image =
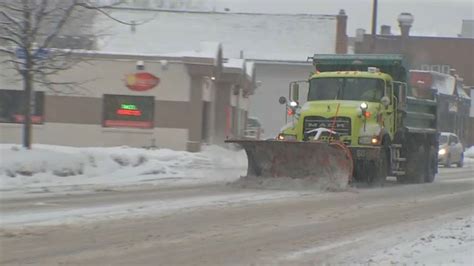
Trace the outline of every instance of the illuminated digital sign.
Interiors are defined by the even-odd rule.
[[[152,96],[142,96],[120,95],[104,95],[104,112],[103,127],[123,127],[146,128],[153,128],[154,99]]]
[[[142,112],[138,109],[136,105],[132,104],[121,104],[121,108],[116,110],[117,115],[130,116],[136,116],[138,117],[142,115]]]

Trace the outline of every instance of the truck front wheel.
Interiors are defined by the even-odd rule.
[[[384,186],[386,180],[387,174],[387,161],[385,158],[385,156],[382,156],[381,160],[378,167],[375,171],[376,175],[374,180],[373,185],[378,186]]]
[[[371,162],[371,169],[369,175],[369,184],[375,186],[383,186],[386,180],[388,169],[389,164],[388,149],[383,148],[381,152],[379,161],[375,161]]]

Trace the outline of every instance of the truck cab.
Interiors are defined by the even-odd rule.
[[[314,135],[313,129],[320,128],[328,128],[338,133],[339,139],[349,146],[369,146],[380,145],[382,135],[387,134],[393,138],[395,127],[395,119],[394,114],[396,98],[393,94],[391,76],[381,72],[375,68],[371,68],[366,71],[348,71],[322,72],[313,74],[309,80],[309,88],[306,103],[297,110],[293,123],[282,131],[282,137],[287,138],[292,138],[303,141],[311,139]]]

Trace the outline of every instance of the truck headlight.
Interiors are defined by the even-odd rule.
[[[358,144],[367,145],[375,145],[379,142],[377,137],[375,136],[360,136],[358,142],[360,143]]]
[[[294,135],[280,134],[277,136],[277,140],[283,141],[287,141],[296,140],[296,136]]]
[[[446,154],[446,149],[442,148],[444,149],[440,149],[438,153],[440,155],[442,155]]]

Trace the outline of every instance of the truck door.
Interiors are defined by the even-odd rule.
[[[395,81],[392,82],[393,86],[392,88],[394,93],[392,97],[392,101],[394,101],[390,104],[393,106],[394,114],[394,121],[395,123],[394,128],[395,132],[403,123],[402,121],[403,115],[404,110],[406,110],[406,102],[407,88],[406,83],[399,82]]]
[[[381,116],[382,114],[382,121],[380,121],[380,122],[384,128],[388,131],[392,138],[395,127],[395,114],[394,110],[395,104],[395,100],[393,96],[393,91],[392,82],[386,82],[385,91],[384,97],[385,96],[387,96],[390,100],[390,104],[386,107],[382,105]]]

